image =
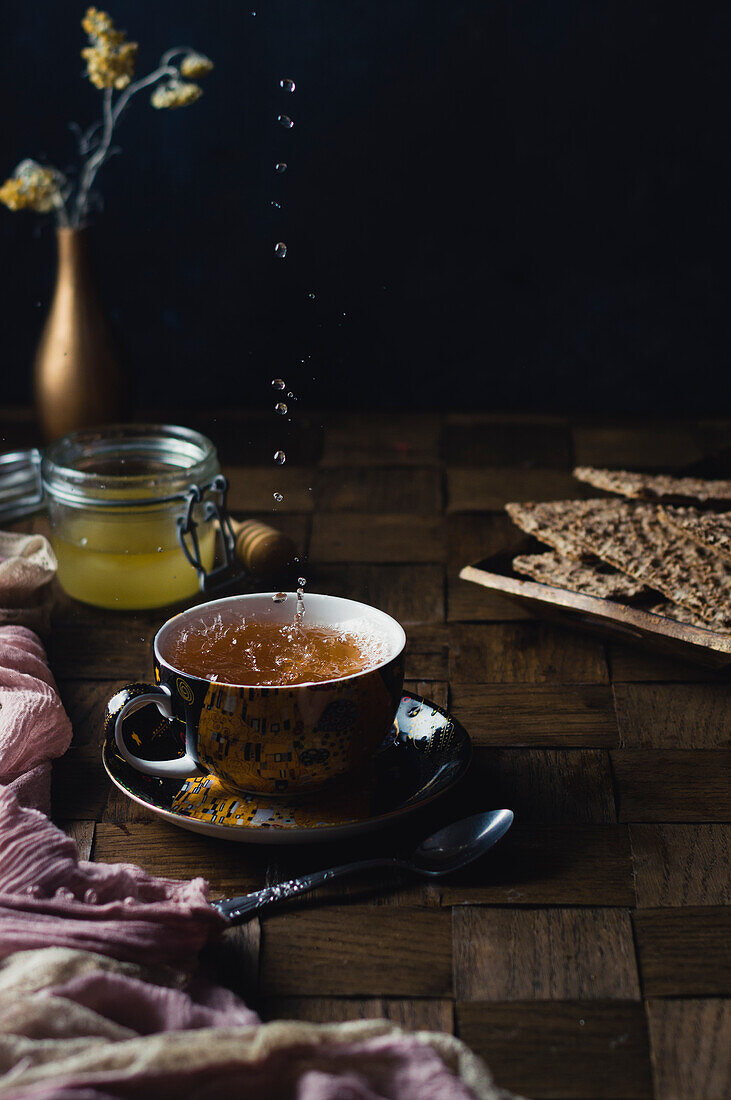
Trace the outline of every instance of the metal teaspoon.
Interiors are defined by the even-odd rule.
[[[386,857],[349,863],[295,878],[240,897],[215,901],[211,904],[220,914],[232,923],[244,922],[265,907],[294,898],[332,881],[365,870],[379,868],[394,868],[411,872],[424,877],[440,877],[463,867],[477,859],[490,849],[509,829],[514,819],[514,813],[507,808],[482,813],[456,822],[441,829],[420,843],[408,858]]]

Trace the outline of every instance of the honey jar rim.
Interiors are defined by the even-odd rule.
[[[193,485],[206,484],[220,472],[217,451],[211,440],[197,431],[178,425],[147,423],[124,423],[77,431],[61,438],[50,445],[42,459],[41,473],[44,492],[51,499],[71,506],[142,507],[165,504],[185,498]],[[102,467],[116,461],[121,468],[129,461],[134,472],[119,473]],[[134,470],[134,461],[149,464],[150,470]]]

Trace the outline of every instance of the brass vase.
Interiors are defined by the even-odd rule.
[[[121,364],[121,353],[104,312],[90,267],[85,230],[60,227],[57,231],[58,255],[57,279],[50,311],[41,336],[34,362],[34,391],[37,412],[45,438],[50,441],[75,430],[124,420],[127,410],[127,389]]]

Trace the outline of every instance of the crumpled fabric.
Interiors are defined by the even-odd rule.
[[[27,626],[45,636],[50,631],[50,616],[53,600],[51,584],[57,569],[56,557],[48,540],[42,535],[0,531],[0,622]]]
[[[64,754],[70,743],[72,734],[71,725],[63,707],[40,640],[33,631],[22,625],[0,625],[0,784],[14,792],[25,805],[48,811],[50,804],[51,760]]]
[[[7,787],[0,790],[0,959],[11,953],[52,944],[108,954],[123,960],[144,962],[154,958],[159,963],[179,964],[195,957],[211,936],[223,930],[227,923],[207,902],[207,884],[200,878],[185,882],[153,877],[133,865],[94,863],[79,860],[75,842],[52,824],[40,811],[22,807],[14,793]]]
[[[189,994],[174,988],[148,984],[146,968],[67,949],[52,948],[18,953],[0,965],[0,1100],[37,1100],[50,1097],[66,1100],[177,1099],[181,1096],[215,1100],[241,1096],[251,1100],[471,1100],[508,1100],[509,1094],[494,1088],[483,1064],[462,1043],[448,1035],[424,1032],[407,1034],[385,1021],[364,1020],[334,1025],[317,1025],[285,1020],[262,1025],[241,1016],[246,1009],[233,995],[211,987],[203,996],[206,1003],[193,1004]],[[134,1021],[129,1014],[134,1003],[122,990],[142,997],[147,986],[160,1012],[156,1019],[144,1012]]]

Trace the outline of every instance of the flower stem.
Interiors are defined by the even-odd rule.
[[[103,125],[102,136],[98,147],[85,163],[76,199],[74,223],[76,229],[80,226],[87,207],[89,193],[96,175],[107,155],[111,142],[114,126],[116,119],[112,107],[113,90],[105,87],[103,101]]]
[[[159,67],[147,76],[130,84],[117,99],[116,103],[113,102],[113,90],[109,87],[104,89],[102,131],[99,143],[84,165],[75,205],[74,226],[79,227],[86,212],[90,191],[97,173],[109,156],[114,128],[131,97],[144,88],[154,83],[165,76],[178,76],[177,69],[165,63],[165,54]],[[93,135],[96,127],[92,127],[82,136],[86,141]]]
[[[59,193],[56,207],[57,213],[57,223],[59,227],[67,228],[71,227],[65,202],[62,196]]]
[[[116,123],[130,98],[139,91],[165,76],[178,76],[177,69],[167,64],[161,64],[159,67],[147,76],[129,85],[119,97],[113,111],[113,124]]]
[[[182,53],[191,54],[195,52],[191,47],[176,47],[168,50],[160,57],[160,66],[168,66],[173,57]]]

